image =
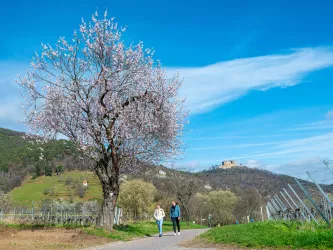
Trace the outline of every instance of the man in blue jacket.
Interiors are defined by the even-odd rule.
[[[180,208],[176,203],[175,201],[172,201],[172,206],[170,210],[170,215],[173,225],[174,235],[176,235],[176,225],[178,229],[178,235],[180,235],[180,216],[181,216],[180,212]]]

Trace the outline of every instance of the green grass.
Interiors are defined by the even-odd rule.
[[[145,222],[130,223],[127,225],[123,225],[115,226],[114,231],[110,233],[100,228],[84,228],[83,230],[88,234],[104,237],[116,240],[127,241],[137,238],[144,237],[148,236],[149,237],[153,235],[158,234],[158,231],[156,222],[149,222],[145,221]],[[194,229],[205,228],[200,225],[195,224],[191,224],[188,226],[186,226],[186,223],[181,222],[181,230],[190,229]],[[173,230],[172,226],[172,222],[168,221],[163,223],[163,232],[169,232]]]
[[[297,249],[301,248],[312,249],[333,249],[333,230],[323,225],[319,226],[312,224],[307,224],[293,223],[275,222],[269,221],[271,222],[262,222],[237,225],[231,225],[215,228],[199,236],[199,239],[205,240],[207,243],[228,244],[249,247],[257,247],[259,248],[264,247],[281,248],[283,249],[288,248]]]
[[[102,199],[102,194],[101,187],[97,176],[91,172],[78,172],[67,172],[61,175],[61,177],[55,176],[45,176],[39,177],[35,179],[29,179],[24,182],[21,186],[11,191],[12,199],[15,204],[28,207],[31,207],[32,201],[34,201],[36,207],[43,199],[56,199],[71,200],[78,202],[86,201],[90,199]],[[65,182],[67,178],[72,178],[74,181],[77,180],[81,183],[83,179],[86,179],[88,183],[88,188],[86,193],[84,197],[80,198],[75,192],[75,188],[72,188],[71,185],[66,185]],[[43,191],[47,189],[54,189],[54,195],[49,194],[45,195]]]

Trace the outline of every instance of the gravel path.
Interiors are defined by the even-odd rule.
[[[169,232],[164,234],[163,237],[154,236],[136,240],[128,242],[119,242],[113,243],[106,245],[88,249],[95,250],[135,250],[157,250],[161,249],[174,250],[195,250],[193,249],[199,250],[196,248],[185,248],[177,246],[180,242],[191,239],[200,234],[208,230],[206,229],[194,229],[190,230],[185,230],[181,232],[181,235],[174,236],[173,233]],[[200,250],[207,250],[209,249],[200,248]],[[210,247],[209,250],[213,250]]]

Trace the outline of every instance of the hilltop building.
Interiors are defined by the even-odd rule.
[[[165,178],[166,176],[166,172],[161,170],[159,170],[157,176],[157,177],[161,178]]]
[[[218,168],[225,169],[229,169],[237,166],[237,164],[235,160],[229,160],[227,161],[223,161],[221,166]]]

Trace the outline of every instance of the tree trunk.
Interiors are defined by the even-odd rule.
[[[189,226],[190,224],[190,216],[188,211],[186,211],[186,225]]]
[[[103,187],[104,202],[103,200],[102,211],[101,225],[105,230],[110,231],[112,231],[114,223],[115,209],[117,197],[113,192],[109,192],[105,193]]]
[[[119,173],[118,162],[103,159],[95,166],[95,171],[99,178],[100,182],[102,186],[104,202],[103,200],[102,210],[101,226],[108,231],[112,231],[114,223],[115,209],[117,200],[119,193]]]

